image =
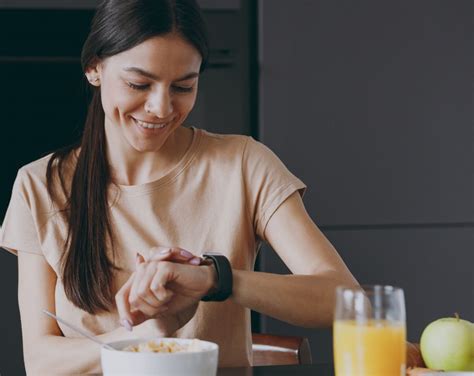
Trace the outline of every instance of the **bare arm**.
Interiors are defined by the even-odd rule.
[[[299,194],[295,193],[284,202],[274,214],[268,223],[265,234],[266,238],[294,275],[281,275],[234,270],[234,287],[233,298],[236,302],[260,312],[295,325],[310,327],[331,326],[335,301],[335,289],[338,285],[359,286],[334,248],[317,227],[306,212]],[[423,367],[424,363],[419,350],[419,345],[407,342],[407,366],[418,367]],[[425,369],[418,368],[408,373],[415,375],[421,374]]]
[[[60,329],[55,321],[43,314],[40,310],[45,309],[55,313],[55,300],[54,295],[56,280],[56,274],[42,256],[22,252],[18,252],[19,275],[18,294],[22,331],[24,358],[26,370],[29,375],[64,374],[78,374],[100,372],[100,347],[87,339],[63,337]],[[131,334],[121,327],[111,332],[98,336],[102,341],[107,342],[129,338]],[[149,335],[150,323],[145,323],[134,328],[134,335]]]
[[[335,300],[335,289],[338,285],[357,286],[358,284],[334,248],[317,227],[307,213],[299,194],[295,192],[276,211],[268,222],[265,232],[265,237],[294,275],[282,275],[234,270],[234,287],[232,299],[238,303],[257,311],[298,326],[312,327],[331,326],[333,311]]]
[[[232,299],[239,304],[295,325],[309,327],[331,326],[335,299],[335,289],[338,285],[357,286],[358,284],[330,243],[319,230],[307,214],[299,194],[295,193],[280,206],[269,221],[264,235],[294,275],[280,275],[239,270],[233,269],[234,285]],[[134,319],[130,312],[130,305],[149,318],[154,317],[161,305],[175,304],[180,309],[194,304],[212,288],[215,277],[215,267],[182,265],[154,260],[144,263],[141,272],[131,279],[121,290],[116,298],[120,316],[134,323],[141,322]],[[152,281],[155,279],[164,286],[173,285],[174,296],[168,301],[159,300],[160,293]],[[144,304],[148,301],[153,304]]]
[[[283,275],[237,270],[233,269],[234,287],[231,299],[244,306],[298,326],[313,327],[326,327],[332,324],[335,301],[335,288],[339,285],[358,286],[358,284],[334,248],[317,227],[306,212],[299,194],[295,193],[278,208],[268,223],[265,234],[266,238],[293,273],[293,275]],[[137,309],[145,311],[147,317],[153,317],[153,310],[148,311],[139,302],[129,298],[133,281],[140,286],[134,294],[159,305],[160,301],[156,299],[159,291],[153,288],[152,279],[158,276],[171,276],[182,285],[170,301],[181,295],[192,296],[198,300],[214,285],[203,281],[215,281],[215,271],[213,267],[202,267],[198,268],[187,265],[179,266],[167,263],[165,268],[160,271],[160,257],[156,257],[157,265],[147,264],[151,271],[148,276],[129,281],[130,287],[125,286],[117,296],[118,308],[122,318],[128,318],[133,322],[128,307],[132,303],[137,304]],[[407,343],[408,366],[423,365],[422,361],[416,346]],[[165,287],[169,281],[163,277],[162,283]],[[194,287],[193,291],[185,291]],[[208,274],[207,279],[202,276]]]

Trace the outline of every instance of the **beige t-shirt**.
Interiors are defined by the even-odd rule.
[[[264,145],[247,136],[214,134],[194,128],[192,144],[181,161],[169,173],[158,180],[141,185],[129,186],[111,186],[109,198],[118,266],[124,269],[116,277],[117,287],[124,283],[135,268],[136,251],[144,253],[153,246],[177,246],[198,254],[208,251],[215,251],[226,255],[235,269],[253,270],[257,252],[269,219],[278,207],[295,191],[303,192],[306,186],[286,169],[281,161]],[[14,186],[12,196],[0,234],[0,245],[14,253],[18,251],[43,255],[58,276],[55,293],[55,308],[58,315],[96,336],[119,327],[117,312],[95,315],[91,315],[76,307],[66,298],[59,275],[59,260],[63,250],[67,227],[61,216],[54,212],[46,186],[46,168],[50,155],[20,168]],[[251,364],[251,330],[249,310],[228,300],[224,302],[201,302],[194,318],[178,332],[178,337],[197,338],[220,344],[220,366],[242,366]],[[59,323],[65,337],[77,337],[76,333]]]

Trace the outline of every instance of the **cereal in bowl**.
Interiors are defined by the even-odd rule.
[[[166,353],[191,352],[202,351],[202,347],[199,340],[194,339],[188,344],[182,344],[172,341],[157,341],[152,340],[135,345],[131,345],[124,348],[123,351],[136,352],[145,352]]]

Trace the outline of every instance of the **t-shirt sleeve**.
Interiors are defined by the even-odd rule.
[[[14,184],[11,198],[0,232],[0,247],[5,249],[15,254],[19,251],[42,255],[42,252],[37,230],[37,226],[33,218],[32,211],[27,199],[28,195],[24,176],[20,170],[17,176]]]
[[[244,150],[242,165],[250,214],[252,218],[254,227],[256,233],[261,239],[265,240],[264,233],[269,220],[281,204],[290,196],[297,191],[303,196],[307,186],[299,179],[291,173],[279,158],[266,146],[250,137],[248,137]]]

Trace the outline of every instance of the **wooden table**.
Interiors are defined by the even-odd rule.
[[[313,364],[311,365],[302,365],[280,366],[264,366],[252,367],[230,368],[223,368],[218,370],[217,376],[270,376],[274,375],[278,376],[282,375],[301,376],[334,376],[333,364]]]

